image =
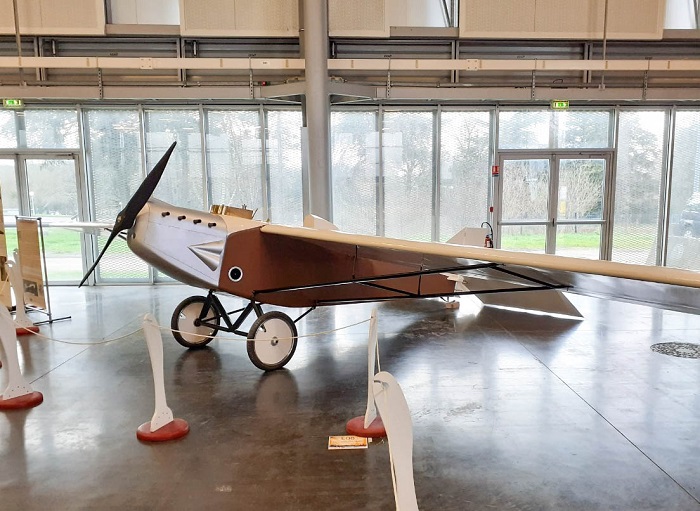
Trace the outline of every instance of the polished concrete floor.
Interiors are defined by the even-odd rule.
[[[55,316],[71,315],[73,319],[42,327],[42,333],[58,340],[89,343],[75,346],[26,336],[19,341],[21,363],[34,388],[44,393],[45,403],[29,411],[0,412],[0,510],[188,510],[192,509],[289,510],[390,510],[394,504],[387,442],[374,442],[368,450],[327,451],[328,435],[344,434],[345,421],[364,412],[367,323],[319,337],[301,338],[296,354],[285,370],[264,374],[249,362],[244,341],[216,340],[205,350],[187,351],[165,333],[165,378],[169,406],[192,427],[186,438],[166,444],[144,444],[135,439],[136,428],[153,414],[153,386],[143,334],[137,331],[143,314],[150,311],[166,326],[175,305],[193,291],[183,286],[51,289]],[[700,510],[700,359],[677,358],[652,352],[649,346],[660,341],[700,342],[700,317],[629,304],[572,295],[586,319],[578,321],[475,306],[465,298],[459,311],[446,310],[440,301],[395,302],[378,305],[381,365],[401,383],[411,412],[414,431],[414,475],[419,508],[427,510]],[[299,323],[300,334],[332,330],[370,317],[370,304],[318,309]],[[96,342],[121,336],[125,338],[105,345]]]

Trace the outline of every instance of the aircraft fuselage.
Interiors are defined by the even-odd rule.
[[[228,215],[220,215],[176,207],[158,200],[150,200],[139,213],[133,226],[128,233],[128,245],[135,254],[162,272],[183,283],[197,287],[223,292],[259,302],[292,307],[304,307],[324,303],[358,300],[381,300],[412,295],[454,293],[454,283],[439,275],[408,276],[390,279],[390,288],[353,282],[378,276],[418,272],[424,268],[424,259],[419,255],[388,261],[373,250],[352,245],[339,245],[320,241],[311,243],[289,237],[261,232],[266,223]]]

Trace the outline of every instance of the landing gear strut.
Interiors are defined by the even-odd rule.
[[[211,290],[207,296],[192,296],[185,299],[175,308],[171,321],[174,339],[181,345],[190,349],[202,348],[212,341],[219,331],[233,333],[247,338],[247,353],[252,363],[261,370],[270,371],[282,368],[290,361],[296,349],[298,335],[295,323],[309,312],[304,313],[295,321],[282,312],[276,311],[264,313],[260,304],[252,300],[245,308],[227,312],[218,297]],[[248,333],[239,329],[251,313],[257,316]],[[231,316],[239,314],[235,321],[231,321]]]

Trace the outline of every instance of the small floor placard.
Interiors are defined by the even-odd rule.
[[[364,449],[368,448],[368,438],[349,435],[344,435],[342,436],[329,436],[328,445],[328,450],[353,449]]]

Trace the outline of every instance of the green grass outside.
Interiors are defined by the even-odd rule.
[[[64,229],[54,228],[54,229],[44,229],[44,242],[45,250],[47,255],[77,255],[81,254],[80,233]],[[6,241],[9,255],[11,255],[13,250],[17,247],[17,232],[15,228],[6,229]]]
[[[44,231],[44,242],[47,255],[76,255],[81,253],[80,244],[80,237],[78,233],[60,229]],[[557,246],[561,248],[597,248],[600,243],[600,233],[558,233],[557,238]],[[517,235],[507,235],[504,240],[503,247],[515,250],[534,250],[543,248],[543,236],[538,234],[519,234]],[[618,234],[613,237],[614,246],[619,249],[645,249],[654,244],[655,240],[655,234],[641,234],[635,233],[630,235]],[[9,254],[17,245],[17,237],[16,230],[7,230],[6,237]]]
[[[616,249],[625,250],[645,250],[654,245],[656,237],[653,233],[646,233],[642,234],[636,233],[622,233],[613,236],[613,244]],[[598,248],[600,244],[600,233],[558,233],[556,242],[559,249],[576,248]],[[512,250],[542,250],[544,247],[544,239],[543,235],[533,234],[521,234],[517,235],[506,235],[502,243],[502,248]]]

